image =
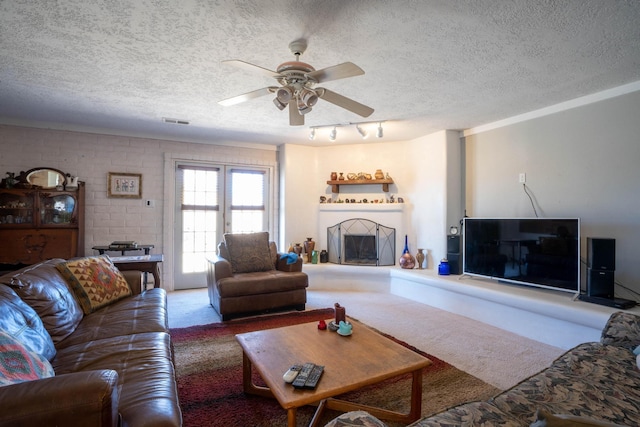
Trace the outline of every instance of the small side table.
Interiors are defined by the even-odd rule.
[[[135,251],[144,250],[144,255],[149,255],[152,248],[154,248],[154,245],[137,245],[136,247],[132,247],[124,249],[113,249],[109,245],[104,246],[95,246],[91,249],[99,251],[100,256],[109,251],[112,252],[120,252],[123,257],[127,251]]]
[[[138,270],[145,273],[144,285],[146,290],[147,283],[146,278],[146,273],[151,273],[154,278],[154,288],[161,288],[161,282],[159,268],[159,263],[163,262],[163,254],[155,254],[153,255],[129,256],[122,256],[110,257],[115,266],[122,271]]]

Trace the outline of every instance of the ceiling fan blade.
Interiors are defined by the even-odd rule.
[[[345,62],[345,63],[306,73],[306,76],[313,78],[320,83],[328,81],[336,80],[354,76],[363,75],[364,71],[356,65],[350,62]]]
[[[270,86],[250,92],[243,94],[230,98],[225,99],[218,102],[220,105],[227,106],[233,105],[273,93],[279,88],[274,86]]]
[[[257,71],[268,76],[268,77],[272,77],[277,78],[282,76],[276,72],[253,64],[240,60],[226,60],[221,62],[227,64],[252,72],[256,72]]]
[[[363,117],[367,117],[371,115],[375,110],[369,107],[337,93],[324,88],[317,88],[316,91],[318,97],[333,104],[350,111]]]
[[[289,114],[290,126],[299,126],[304,125],[305,119],[304,121],[304,116],[300,114],[297,107],[297,103],[295,99],[292,99],[289,103],[288,107],[289,109]]]

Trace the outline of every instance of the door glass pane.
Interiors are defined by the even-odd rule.
[[[216,240],[219,209],[218,201],[219,175],[218,169],[195,168],[181,167],[183,182],[182,203],[181,207],[182,215],[182,273],[196,273],[206,271],[206,256],[215,254],[217,244]]]
[[[265,203],[266,175],[264,171],[234,169],[231,172],[231,204],[230,208],[231,216],[231,233],[244,233],[262,231],[266,230],[266,210]]]

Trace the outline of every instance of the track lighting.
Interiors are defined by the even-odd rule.
[[[337,130],[335,126],[334,126],[333,130],[330,133],[329,138],[331,141],[335,141],[336,139],[337,134]]]
[[[385,121],[376,122],[358,122],[356,123],[352,122],[323,125],[311,126],[310,129],[309,139],[314,141],[315,137],[316,129],[321,128],[332,128],[329,134],[329,138],[331,141],[335,141],[337,136],[337,127],[345,127],[354,126],[362,139],[366,139],[370,133],[362,126],[365,125],[376,123],[378,124],[376,136],[379,138],[383,138],[383,130],[382,125]],[[296,96],[298,100],[297,104],[300,114],[305,114],[311,110],[310,105],[304,104],[302,99],[300,97],[303,92],[297,92]],[[307,99],[314,105],[317,99],[309,98]],[[314,92],[310,91],[315,96]]]
[[[365,139],[368,137],[368,133],[364,130],[358,125],[356,125],[356,129],[362,138]]]

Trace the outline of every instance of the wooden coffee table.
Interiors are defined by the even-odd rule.
[[[296,427],[296,409],[309,404],[318,404],[318,408],[310,425],[315,426],[323,409],[328,408],[344,412],[355,410],[364,410],[379,418],[407,423],[417,420],[421,414],[422,392],[422,369],[431,364],[430,360],[402,346],[360,323],[350,319],[354,333],[346,338],[328,330],[319,330],[315,322],[235,335],[243,350],[243,386],[245,392],[275,398],[288,413],[288,427]],[[412,373],[411,408],[407,414],[336,399],[333,397],[407,373]],[[282,376],[291,365],[309,362],[325,366],[324,372],[315,390],[299,390],[283,381]],[[252,371],[254,367],[268,387],[256,386],[252,380]]]

